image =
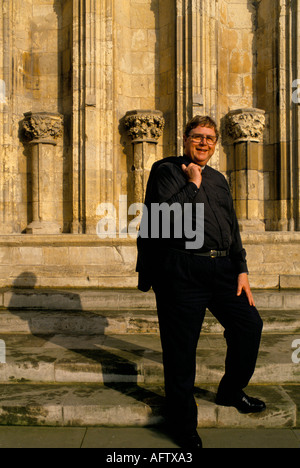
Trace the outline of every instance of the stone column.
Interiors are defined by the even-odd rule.
[[[183,132],[185,125],[189,119],[198,114],[211,116],[217,120],[217,96],[218,54],[217,29],[219,13],[217,0],[175,0],[176,13],[176,78],[177,96],[176,100],[177,112],[177,156],[182,155],[183,149]],[[217,166],[219,157],[217,149],[212,164]]]
[[[242,109],[231,111],[226,117],[226,126],[227,134],[232,139],[234,147],[234,167],[235,193],[236,211],[241,230],[250,230],[261,231],[265,230],[264,215],[264,193],[262,152],[263,144],[263,133],[265,126],[265,110],[252,109]]]
[[[134,150],[133,160],[134,174],[134,203],[144,203],[146,187],[151,168],[153,164],[157,159],[157,149],[158,139],[162,134],[165,123],[162,112],[149,110],[137,110],[128,112],[125,117],[125,127],[132,139]]]
[[[92,0],[72,0],[72,28],[73,42],[72,72],[73,94],[72,125],[73,134],[72,139],[73,215],[72,234],[95,234],[98,220],[97,209],[99,203],[113,202],[115,194],[115,156],[113,147],[115,138],[113,105],[114,101],[114,91],[113,17],[114,13],[113,0],[98,1]]]
[[[60,223],[56,219],[58,196],[60,185],[59,179],[63,177],[57,170],[55,145],[57,145],[57,139],[62,135],[63,129],[63,117],[59,114],[48,113],[44,112],[36,113],[29,112],[24,114],[25,118],[23,122],[23,126],[25,134],[30,141],[31,149],[32,204],[32,222],[27,226],[26,233],[31,234],[60,234],[62,230]]]
[[[299,30],[300,14],[300,1],[278,0],[278,17],[277,21],[278,41],[276,61],[278,65],[277,74],[277,85],[274,91],[276,102],[276,127],[274,131],[276,132],[279,155],[277,159],[277,171],[274,182],[276,189],[278,186],[278,231],[295,231],[300,230],[300,170],[300,110],[298,97],[299,93],[300,63],[300,34]]]

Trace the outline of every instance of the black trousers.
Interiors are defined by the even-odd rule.
[[[161,339],[163,352],[163,357],[167,414],[168,419],[173,428],[177,427],[185,432],[193,431],[197,426],[197,407],[194,397],[194,388],[196,372],[196,351],[206,310],[208,308],[225,329],[224,335],[227,342],[227,354],[225,364],[225,374],[219,385],[219,391],[231,397],[239,394],[248,384],[254,372],[259,348],[263,324],[256,307],[250,306],[244,291],[240,297],[237,296],[237,280],[238,276],[229,257],[222,257],[213,259],[209,257],[201,257],[171,250],[167,250],[162,256],[158,265],[156,278],[153,287],[156,297]]]

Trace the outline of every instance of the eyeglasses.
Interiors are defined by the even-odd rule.
[[[203,141],[204,141],[205,138],[207,143],[210,147],[211,146],[215,145],[217,141],[217,137],[216,136],[197,134],[193,134],[188,136],[194,141],[199,143]]]

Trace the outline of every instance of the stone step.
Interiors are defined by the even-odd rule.
[[[97,335],[126,334],[154,334],[159,332],[158,320],[156,310],[137,310],[133,309],[129,310],[102,310],[90,311],[56,310],[2,309],[0,312],[0,329],[2,333],[14,333],[51,334],[69,334]],[[260,313],[264,323],[264,333],[300,333],[300,315],[298,310],[261,310]],[[224,329],[208,310],[201,330],[205,333],[223,333]]]
[[[155,298],[153,292],[143,293],[135,289],[64,289],[60,290],[52,289],[0,289],[0,306],[9,309],[35,309],[58,310],[86,310],[84,311],[107,310],[155,309]],[[279,310],[300,310],[300,290],[254,290],[253,292],[258,309]]]
[[[163,414],[164,392],[162,387],[128,384],[113,384],[109,385],[89,384],[31,384],[27,383],[17,384],[0,384],[0,425],[60,426],[84,426],[138,427],[158,425],[163,422]],[[218,406],[214,403],[217,387],[210,385],[195,389],[195,395],[198,406],[198,426],[204,428],[215,427],[264,428],[299,427],[299,386],[249,386],[247,393],[251,396],[263,399],[267,405],[267,410],[260,414],[242,415],[234,408]]]
[[[5,363],[0,365],[0,382],[20,382],[24,381],[41,382],[56,382],[99,383],[104,384],[111,383],[160,384],[164,383],[160,337],[156,334],[143,335],[139,334],[125,335],[55,335],[37,336],[26,334],[1,334],[0,338],[5,344]],[[291,359],[295,352],[292,345],[300,337],[295,334],[264,334],[262,340],[256,371],[251,382],[255,384],[271,384],[300,383],[300,364],[296,363],[299,359]],[[226,350],[226,344],[224,339],[221,335],[203,334],[199,342],[197,354],[197,384],[218,383],[224,373],[224,365]]]

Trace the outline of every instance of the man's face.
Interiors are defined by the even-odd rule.
[[[217,140],[215,132],[213,128],[199,126],[191,130],[189,136],[184,136],[184,152],[192,161],[192,162],[201,166],[205,166],[213,155],[215,151]]]

